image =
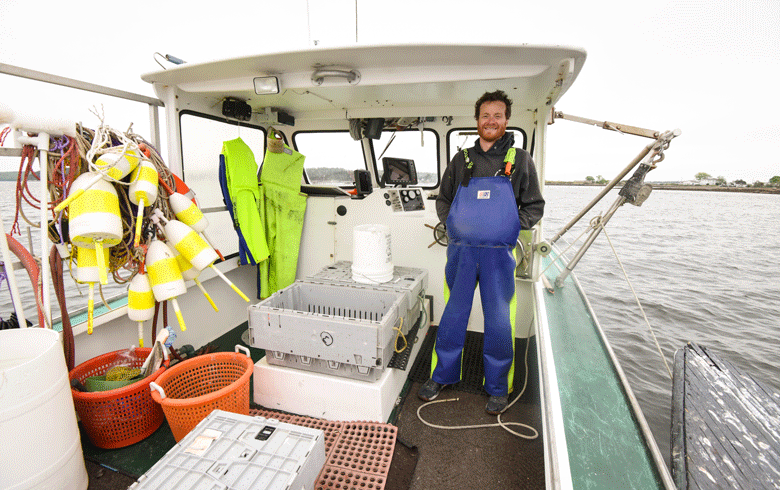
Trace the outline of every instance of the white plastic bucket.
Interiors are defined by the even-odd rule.
[[[41,489],[84,490],[89,486],[62,345],[58,332],[41,328],[25,328],[0,331],[0,449],[0,489]]]
[[[391,248],[391,238],[389,226],[377,224],[357,225],[353,231],[353,252],[352,275],[353,280],[360,283],[371,284],[389,282],[393,277],[393,266]]]

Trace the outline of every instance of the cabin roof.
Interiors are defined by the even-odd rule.
[[[473,115],[473,102],[486,90],[504,89],[514,101],[515,109],[542,109],[555,103],[571,85],[581,69],[586,57],[584,49],[571,47],[528,45],[407,44],[403,45],[364,46],[356,45],[338,48],[320,48],[274,53],[197,63],[187,63],[167,69],[144,74],[142,80],[155,84],[157,92],[166,86],[174,86],[179,90],[217,103],[227,97],[243,99],[257,112],[269,108],[282,109],[298,118],[341,117],[378,117]],[[254,90],[254,77],[277,76],[281,93],[273,95],[257,95]],[[328,77],[318,85],[311,76],[318,69],[353,71],[359,74],[359,81]]]

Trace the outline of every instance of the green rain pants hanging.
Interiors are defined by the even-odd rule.
[[[260,298],[265,298],[294,282],[296,277],[297,265],[307,197],[300,190],[305,156],[285,146],[280,153],[266,151],[261,173],[259,210],[264,229],[270,257],[258,265],[258,274]]]
[[[222,155],[224,155],[226,179],[229,192],[233,205],[233,216],[242,233],[253,259],[258,263],[269,257],[269,250],[267,245],[265,232],[258,207],[260,198],[260,191],[258,190],[257,165],[252,151],[240,137],[233,140],[223,142]]]

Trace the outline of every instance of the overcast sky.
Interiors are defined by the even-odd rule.
[[[589,56],[577,81],[555,108],[567,113],[658,130],[681,128],[683,135],[674,141],[665,159],[647,180],[687,180],[700,171],[731,180],[765,181],[780,172],[780,0],[706,0],[639,2],[615,1],[541,2],[499,1],[488,2],[399,0],[381,3],[371,0],[288,0],[284,2],[223,0],[214,3],[138,0],[131,2],[86,1],[72,2],[0,0],[0,62],[153,96],[151,86],[140,80],[140,74],[161,68],[153,59],[154,52],[170,53],[190,62],[311,46],[316,40],[320,46],[398,42],[467,42],[557,44],[585,47]],[[549,131],[547,180],[582,179],[588,175],[612,178],[645,146],[647,140],[570,122],[558,120]],[[97,121],[88,111],[95,99],[54,92],[26,91],[22,82],[0,74],[0,100],[83,121]],[[143,134],[148,116],[144,109],[132,116],[136,131]],[[106,114],[107,124],[119,128],[123,126]]]

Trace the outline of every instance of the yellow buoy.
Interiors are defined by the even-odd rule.
[[[130,282],[128,293],[128,316],[130,320],[138,323],[139,347],[144,347],[143,334],[143,329],[144,321],[154,319],[155,299],[151,286],[148,275],[139,272]]]
[[[111,247],[121,242],[123,231],[118,196],[112,184],[101,179],[88,188],[83,187],[94,178],[94,172],[87,172],[76,178],[71,187],[71,193],[75,189],[84,189],[82,197],[72,202],[69,207],[69,234],[71,243],[78,247],[95,249],[97,253],[97,264],[100,275],[100,284],[107,284],[107,268],[104,247]]]
[[[152,163],[144,161],[136,167],[131,176],[131,183],[128,190],[128,196],[131,202],[138,206],[136,221],[134,240],[134,246],[138,248],[140,241],[142,220],[145,207],[149,206],[157,200],[158,190],[158,182],[159,176],[156,168]]]
[[[155,299],[159,302],[170,300],[173,306],[182,331],[186,330],[186,326],[178,304],[175,298],[186,293],[186,287],[174,254],[170,247],[161,241],[156,239],[151,242],[147,251],[145,264],[149,279]]]

